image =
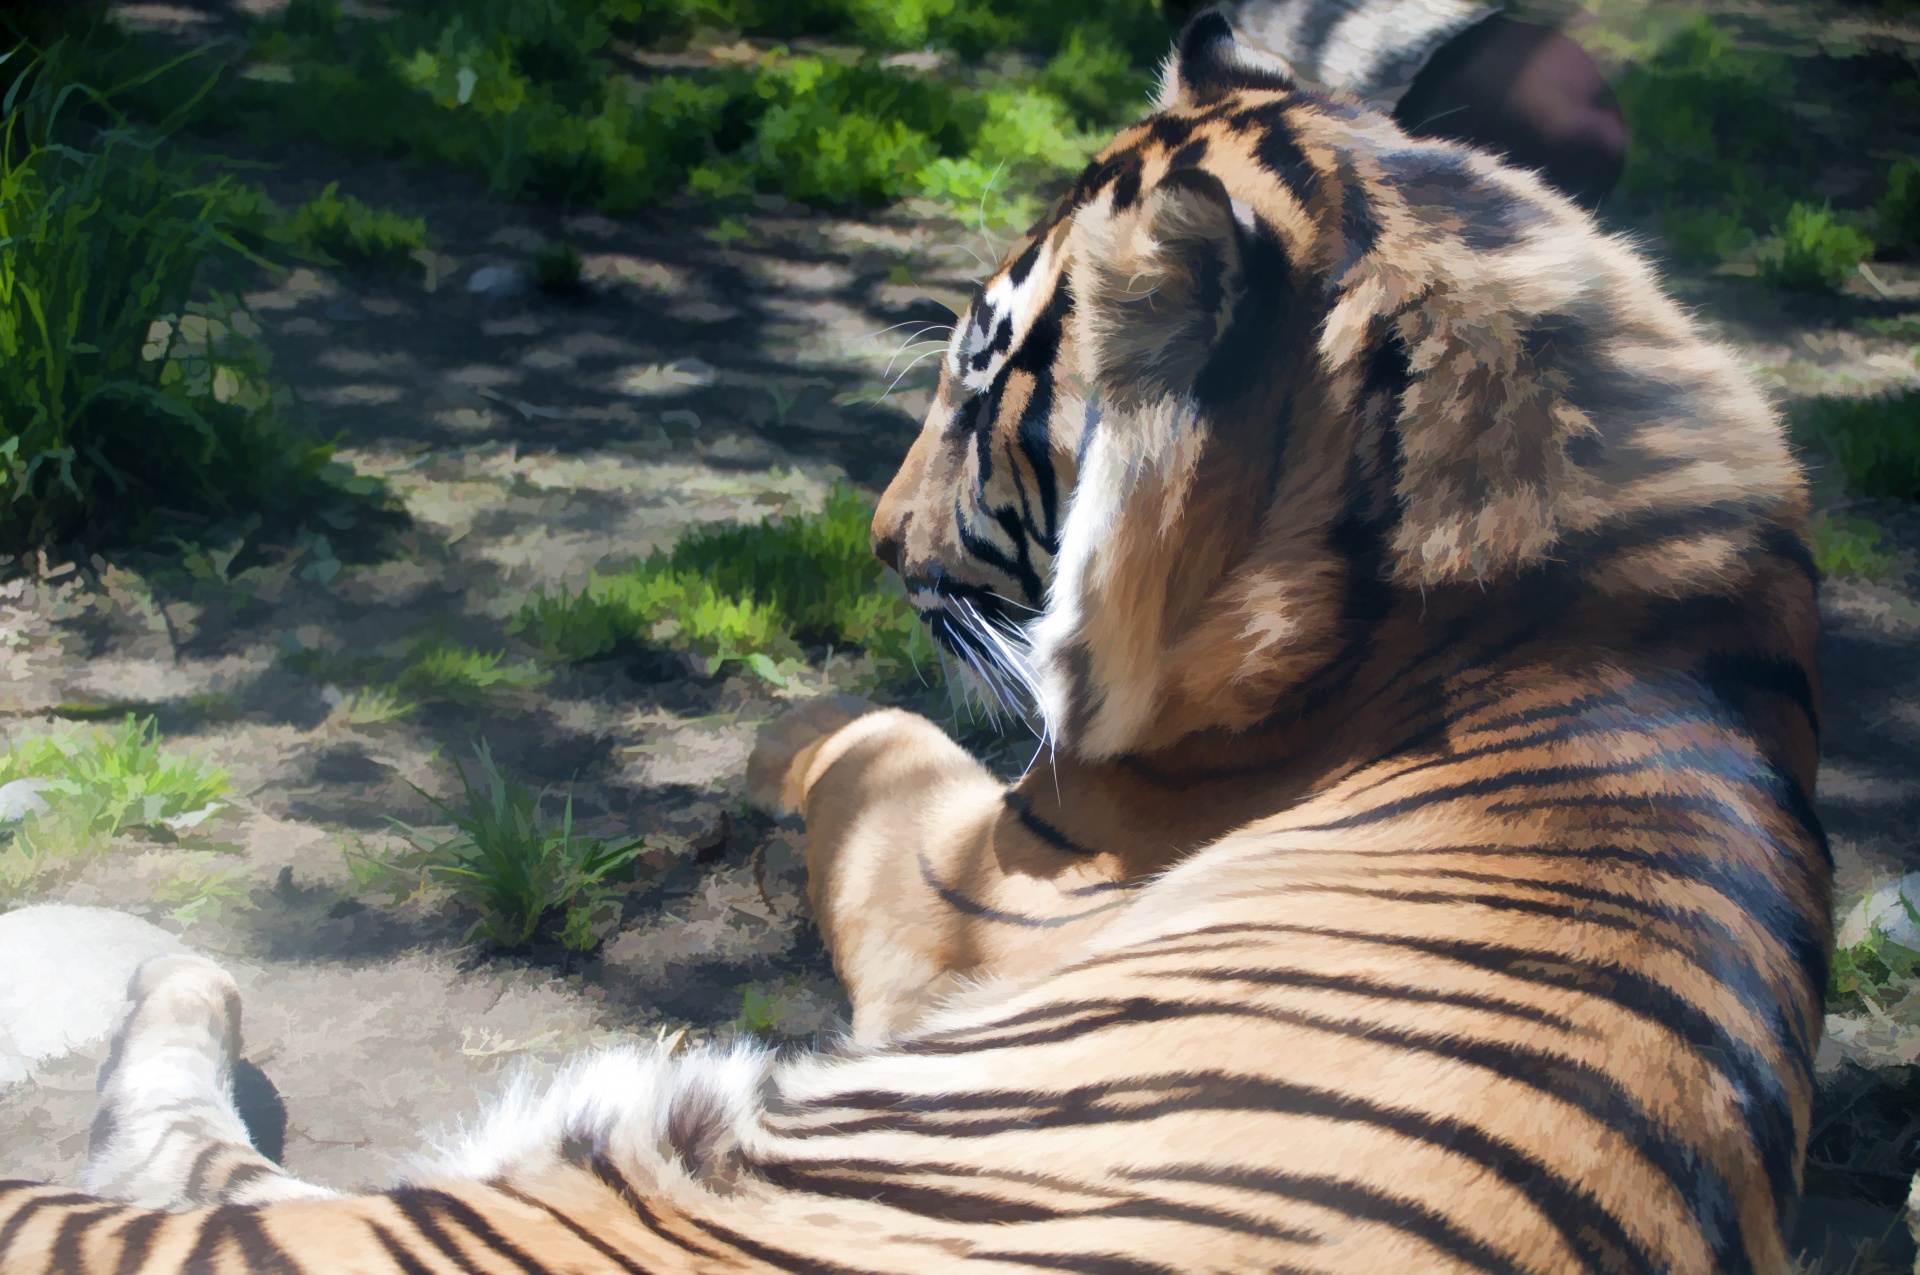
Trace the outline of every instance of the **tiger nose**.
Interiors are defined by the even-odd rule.
[[[898,573],[901,569],[900,564],[904,541],[906,525],[911,517],[910,511],[897,522],[884,527],[878,518],[875,522],[872,533],[873,552],[882,564]]]

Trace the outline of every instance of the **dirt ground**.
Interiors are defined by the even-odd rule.
[[[547,1068],[578,1047],[636,1032],[734,1030],[747,988],[776,998],[759,1025],[801,1043],[832,1031],[844,1006],[803,910],[794,834],[741,815],[741,771],[758,722],[847,672],[833,669],[787,693],[739,677],[708,681],[669,661],[610,661],[560,669],[550,683],[483,708],[433,707],[398,723],[353,725],[324,671],[329,657],[393,649],[433,631],[484,648],[513,645],[503,623],[529,592],[670,543],[687,526],[810,507],[838,475],[877,490],[905,450],[927,399],[924,366],[888,393],[910,336],[962,303],[994,247],[960,228],[889,214],[849,220],[769,203],[717,231],[665,212],[624,221],[485,202],[478,183],[458,175],[290,151],[260,178],[288,208],[335,179],[358,198],[425,216],[438,247],[425,278],[305,269],[249,295],[276,362],[312,420],[362,472],[384,476],[404,500],[412,525],[382,556],[319,569],[315,551],[223,581],[51,561],[0,585],[0,731],[44,730],[51,713],[157,712],[173,747],[200,750],[233,773],[237,802],[198,844],[128,844],[43,897],[143,914],[233,969],[246,996],[248,1051],[287,1104],[286,1163],[303,1177],[342,1186],[385,1179],[426,1132],[471,1116],[517,1067]],[[389,838],[388,816],[431,824],[436,814],[412,785],[450,797],[453,758],[483,736],[510,775],[574,788],[577,815],[600,828],[645,833],[657,880],[628,900],[619,930],[588,965],[495,956],[462,941],[464,925],[432,901],[396,906],[357,893],[343,853]],[[1820,803],[1832,835],[1843,903],[1920,863],[1920,514],[1861,506],[1901,543],[1903,572],[1882,584],[1828,582],[1823,596],[1826,711]],[[1867,330],[1863,320],[1920,313],[1920,273],[1891,267],[1834,301],[1788,303],[1740,278],[1676,276],[1673,288],[1743,349],[1782,398],[1920,382],[1915,345]],[[78,1056],[0,1093],[0,1175],[70,1180],[82,1161],[97,1058]],[[565,233],[585,254],[588,289],[577,297],[471,292],[477,270],[527,266],[534,246]],[[1920,1060],[1920,1033],[1889,1022],[1837,1022],[1822,1060]],[[182,907],[224,882],[198,914]]]

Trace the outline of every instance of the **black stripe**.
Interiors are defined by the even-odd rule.
[[[1771,1064],[1710,1016],[1672,990],[1635,971],[1559,953],[1484,942],[1380,934],[1271,922],[1205,928],[1188,933],[1197,935],[1229,928],[1277,933],[1300,933],[1422,953],[1543,987],[1606,1001],[1625,1012],[1666,1027],[1684,1040],[1706,1066],[1719,1073],[1733,1092],[1751,1140],[1761,1156],[1778,1211],[1797,1195],[1794,1115],[1790,1098]]]
[[[1617,864],[1707,888],[1753,919],[1757,927],[1782,945],[1815,990],[1826,987],[1826,943],[1823,924],[1804,907],[1796,905],[1769,876],[1748,864],[1725,862],[1694,854],[1658,854],[1636,846],[1606,843],[1563,847],[1472,845],[1442,846],[1363,852],[1368,859],[1394,859],[1467,857],[1506,860],[1518,857],[1572,862],[1584,869],[1603,862]],[[1806,1040],[1807,1030],[1799,1029],[1794,1036],[1809,1055],[1816,1042]],[[1675,831],[1676,838],[1695,835],[1683,829]],[[1515,880],[1510,873],[1501,872],[1500,879]]]
[[[429,1268],[404,1247],[392,1233],[378,1223],[370,1220],[366,1223],[377,1241],[390,1259],[403,1275],[433,1275]]]
[[[1797,661],[1773,655],[1720,653],[1707,656],[1695,665],[1693,671],[1719,698],[1737,711],[1743,697],[1739,691],[1752,690],[1786,699],[1801,711],[1818,735],[1819,719],[1816,697],[1805,667]]]
[[[587,1169],[605,1185],[614,1191],[643,1227],[664,1241],[711,1259],[722,1260],[724,1255],[716,1250],[669,1231],[663,1219],[650,1208],[615,1164],[604,1155],[597,1153],[587,1160]]]
[[[1709,1159],[1675,1135],[1611,1074],[1563,1054],[1508,1041],[1467,1038],[1457,1032],[1440,1033],[1401,1028],[1362,1018],[1341,1018],[1231,1004],[1136,1000],[1114,1003],[1115,1013],[1109,1020],[1086,1028],[1215,1016],[1254,1018],[1432,1055],[1487,1070],[1578,1109],[1595,1122],[1610,1129],[1651,1162],[1690,1209],[1702,1235],[1727,1272],[1752,1269],[1739,1240],[1740,1219],[1734,1189]],[[1240,981],[1231,971],[1193,971],[1185,977]],[[1244,981],[1264,982],[1257,973]]]
[[[1329,273],[1326,282],[1329,293],[1337,288],[1353,268],[1374,251],[1379,235],[1379,220],[1363,182],[1348,161],[1341,165],[1342,203],[1340,217],[1343,246],[1341,258]]]
[[[35,1214],[45,1209],[97,1203],[96,1197],[78,1193],[62,1193],[35,1197],[20,1205],[0,1230],[0,1257],[4,1257],[9,1251],[11,1245]],[[9,1192],[20,1189],[44,1189],[45,1184],[16,1181],[0,1182],[0,1190]]]
[[[1003,802],[1023,828],[1050,847],[1061,852],[1081,857],[1089,857],[1100,852],[1079,845],[1033,811],[1031,799],[1009,788],[1003,795]]]
[[[1668,773],[1652,758],[1593,765],[1560,765],[1519,768],[1433,788],[1409,797],[1393,799],[1354,813],[1318,823],[1294,825],[1287,832],[1328,832],[1367,826],[1409,814],[1429,811],[1435,805],[1515,791],[1547,788],[1588,780],[1619,777],[1653,771]],[[1633,793],[1630,798],[1644,803],[1668,800],[1666,793]]]
[[[84,1256],[81,1244],[86,1232],[93,1230],[101,1220],[127,1212],[127,1205],[105,1204],[99,1207],[70,1212],[58,1227],[49,1255],[49,1271],[54,1275],[65,1275],[69,1272],[80,1272],[85,1269]]]
[[[845,1162],[770,1162],[750,1160],[746,1163],[760,1178],[777,1187],[829,1197],[870,1201],[917,1216],[950,1222],[1003,1225],[1086,1217],[1097,1209],[1063,1209],[971,1191],[956,1190],[931,1183],[899,1180],[905,1175],[918,1171],[918,1166],[893,1164],[870,1174],[850,1169]]]
[[[957,1104],[952,1095],[920,1095],[880,1091],[840,1096],[840,1105],[875,1110],[875,1116],[838,1122],[843,1134],[887,1129],[921,1137],[976,1139],[1004,1133],[1142,1123],[1196,1111],[1268,1113],[1305,1116],[1372,1127],[1470,1161],[1523,1196],[1593,1269],[1654,1273],[1659,1269],[1653,1256],[1593,1196],[1521,1146],[1466,1121],[1383,1104],[1331,1090],[1230,1073],[1189,1073],[1143,1076],[1126,1082],[1080,1086],[1057,1092],[1024,1091],[967,1094]],[[1003,1115],[947,1119],[956,1110],[979,1109],[989,1103]],[[1222,1167],[1209,1181],[1231,1181],[1237,1170]],[[1144,1170],[1135,1177],[1161,1176]]]
[[[1085,1275],[1187,1275],[1187,1267],[1178,1268],[1138,1258],[1109,1253],[1074,1253],[1010,1251],[974,1251],[967,1254],[969,1261],[1006,1262],[1028,1267],[1075,1272]],[[1262,1267],[1278,1274],[1286,1268]]]
[[[1145,977],[1243,983],[1259,986],[1330,992],[1370,999],[1465,1009],[1566,1031],[1575,1030],[1574,1020],[1553,1011],[1482,993],[1442,991],[1428,987],[1382,983],[1366,977],[1305,970],[1217,967],[1148,972]],[[934,1033],[895,1042],[893,1048],[900,1053],[957,1054],[992,1048],[1012,1048],[1064,1039],[1088,1029],[1084,1021],[1072,1016],[1105,1009],[1116,1002],[1104,999],[1056,1002],[999,1019],[988,1025]],[[1065,974],[1128,958],[1150,959],[1179,954],[1183,949],[1177,947],[1113,954],[1069,966]],[[990,1034],[1023,1027],[1035,1030],[1015,1036]]]
[[[1130,898],[1113,900],[1075,913],[1051,917],[1039,917],[1005,911],[977,901],[947,886],[938,879],[923,849],[916,849],[916,856],[923,883],[948,905],[958,911],[987,920],[1032,929],[1050,929],[1076,922],[1130,903]]]
[[[168,1215],[157,1211],[148,1211],[135,1216],[115,1234],[120,1246],[120,1253],[114,1268],[114,1275],[134,1275],[146,1267],[156,1233],[160,1230]]]
[[[206,1184],[205,1180],[215,1158],[228,1149],[224,1143],[210,1142],[197,1153],[192,1162],[185,1183],[183,1198],[196,1201],[204,1198]],[[171,1129],[196,1128],[199,1122],[175,1122]]]
[[[1534,1275],[1531,1265],[1521,1265],[1420,1202],[1331,1177],[1252,1170],[1223,1171],[1209,1166],[1159,1169],[1150,1176],[1157,1179],[1200,1183],[1284,1197],[1313,1205],[1365,1221],[1376,1222],[1414,1236],[1462,1264],[1497,1275]],[[1149,1175],[1136,1171],[1128,1175],[1143,1179]]]
[[[1276,178],[1293,198],[1304,207],[1310,202],[1318,186],[1319,174],[1299,146],[1284,113],[1275,106],[1251,109],[1235,119],[1237,126],[1259,130],[1260,135],[1253,147],[1254,158]]]
[[[1802,537],[1779,525],[1770,522],[1763,524],[1759,539],[1763,550],[1771,556],[1780,558],[1792,564],[1809,583],[1818,584],[1819,573],[1810,548]]]
[[[745,1254],[766,1262],[785,1272],[793,1272],[797,1275],[872,1275],[873,1267],[853,1267],[780,1249],[750,1238],[720,1224],[695,1217],[688,1217],[688,1222],[714,1238]]]
[[[401,1187],[386,1192],[387,1197],[425,1239],[457,1266],[466,1269],[467,1262],[458,1243],[442,1224],[443,1220],[459,1227],[478,1243],[510,1262],[528,1275],[554,1275],[550,1270],[497,1232],[478,1212],[448,1192],[429,1188]]]
[[[256,1161],[245,1161],[230,1170],[220,1190],[223,1196],[231,1194],[248,1183],[274,1172],[272,1166]]]
[[[289,1253],[268,1235],[254,1208],[242,1206],[221,1206],[199,1216],[200,1230],[195,1245],[182,1264],[182,1270],[194,1274],[218,1269],[216,1261],[224,1244],[230,1242],[238,1251],[247,1272],[262,1275],[300,1275],[302,1268]]]
[[[590,1230],[545,1201],[521,1192],[503,1182],[494,1182],[492,1188],[509,1197],[527,1205],[541,1209],[579,1239],[629,1275],[650,1275],[650,1270],[634,1262]]]

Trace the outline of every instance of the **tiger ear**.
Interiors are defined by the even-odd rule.
[[[1205,107],[1234,90],[1259,89],[1290,91],[1296,87],[1289,68],[1276,57],[1236,39],[1233,28],[1218,7],[1195,15],[1185,26],[1164,66],[1156,105],[1163,110],[1185,107]]]
[[[1196,169],[1178,169],[1126,207],[1091,205],[1076,224],[1077,254],[1085,267],[1074,280],[1081,297],[1090,375],[1104,402],[1120,409],[1142,408],[1189,391],[1230,323],[1244,289],[1243,234],[1224,186],[1212,175]]]

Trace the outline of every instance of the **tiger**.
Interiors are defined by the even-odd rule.
[[[744,1043],[616,1048],[580,1057],[546,1085],[523,1081],[389,1188],[345,1194],[303,1182],[252,1148],[228,1090],[243,1038],[233,981],[204,957],[170,956],[140,970],[104,1066],[82,1187],[0,1183],[0,1273],[483,1272],[1393,1272],[1782,1272],[1801,1176],[1830,942],[1831,861],[1812,800],[1817,745],[1816,600],[1805,481],[1770,403],[1740,364],[1663,293],[1648,261],[1530,173],[1456,143],[1408,138],[1385,116],[1298,83],[1209,12],[1182,29],[1150,114],[1117,136],[979,288],[953,331],[923,429],[875,512],[873,545],[949,655],[1032,714],[1041,748],[1024,776],[1004,784],[926,717],[825,696],[766,729],[747,767],[750,793],[803,819],[809,898],[853,1012],[846,1039],[792,1056]]]

